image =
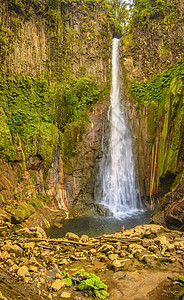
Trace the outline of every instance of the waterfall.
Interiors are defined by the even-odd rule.
[[[111,102],[111,106],[109,112],[110,136],[107,154],[104,152],[100,164],[100,169],[98,178],[100,186],[100,195],[96,196],[101,198],[100,203],[106,208],[115,216],[126,216],[140,212],[142,207],[139,190],[136,186],[135,173],[135,164],[132,149],[132,143],[131,134],[126,122],[125,115],[125,111],[121,103],[120,90],[119,58],[119,44],[120,40],[116,38],[113,39],[112,64],[112,79]],[[102,142],[103,144],[103,137]]]

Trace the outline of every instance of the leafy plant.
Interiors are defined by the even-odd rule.
[[[107,298],[109,295],[109,293],[104,289],[108,287],[101,281],[99,277],[94,274],[83,271],[80,271],[71,277],[68,273],[61,273],[65,275],[65,276],[62,280],[62,281],[67,282],[70,287],[73,284],[78,284],[78,288],[80,291],[84,291],[88,293],[89,296],[95,296],[96,298],[103,299]]]
[[[178,275],[178,278],[173,279],[173,281],[177,283],[182,287],[184,288],[184,275]],[[184,294],[179,298],[182,300],[184,300]]]

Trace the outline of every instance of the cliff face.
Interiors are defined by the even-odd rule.
[[[111,27],[112,23],[108,16],[105,1],[46,1],[41,3],[37,1],[8,1],[1,1],[0,15],[1,33],[0,43],[1,59],[1,94],[0,116],[1,122],[0,129],[1,139],[0,143],[1,159],[1,174],[0,199],[1,207],[12,213],[16,222],[21,221],[34,212],[35,208],[41,205],[48,205],[55,209],[63,209],[63,216],[67,218],[69,209],[75,215],[84,213],[92,203],[93,178],[97,148],[99,141],[101,115],[105,106],[100,106],[97,102],[105,99],[108,95],[111,63]],[[80,209],[75,208],[76,202]]]
[[[162,196],[176,187],[179,182],[181,186],[184,163],[183,152],[184,137],[183,126],[184,119],[183,92],[184,85],[183,70],[183,61],[184,27],[183,16],[184,10],[182,1],[166,1],[164,6],[151,6],[149,12],[142,8],[142,18],[137,18],[135,10],[133,16],[131,28],[130,32],[122,39],[122,66],[127,94],[131,104],[133,114],[135,120],[133,125],[134,137],[134,141],[136,152],[141,193],[145,198],[150,197],[150,206],[155,207],[155,197]],[[172,209],[166,211],[167,203],[180,211],[183,204],[180,191],[177,198],[176,188],[175,192],[168,202],[167,197],[162,199],[162,217],[160,220],[161,224],[166,224],[166,218],[169,219],[169,213],[172,214]],[[180,221],[176,222],[175,226],[181,225],[181,220],[184,221],[183,216],[176,214],[175,219],[180,218]],[[157,221],[158,223],[159,217],[157,212]]]
[[[38,7],[34,2],[26,2],[21,5],[15,1],[6,1],[1,1],[1,74],[4,76],[14,76],[21,73],[25,75],[34,76],[39,76],[50,81],[65,81],[73,77],[77,78],[85,76],[89,74],[94,75],[100,83],[108,82],[109,78],[110,66],[109,62],[110,56],[110,42],[111,38],[110,22],[106,14],[104,1],[99,2],[73,1],[54,1],[52,2],[46,1]]]

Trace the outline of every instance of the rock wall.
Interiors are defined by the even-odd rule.
[[[122,40],[121,57],[123,74],[126,93],[129,101],[132,113],[133,133],[141,193],[145,198],[150,199],[146,202],[152,207],[159,206],[156,199],[173,190],[182,179],[184,163],[183,154],[183,113],[183,78],[182,74],[183,64],[183,46],[184,42],[183,37],[184,30],[183,15],[184,11],[182,2],[174,3],[167,1],[164,5],[163,10],[158,9],[157,13],[152,13],[151,9],[149,15],[142,16],[142,19],[136,19],[136,15],[133,16],[133,21],[138,20],[136,26],[132,23],[130,31]],[[166,205],[177,206],[178,213],[182,208],[183,202],[180,194],[175,192],[171,201],[162,200],[161,211]],[[162,224],[171,223],[172,215],[167,212],[163,212]],[[175,220],[178,216],[178,224],[182,225],[179,214],[175,214]],[[165,218],[169,219],[168,223]]]
[[[1,1],[0,14],[1,37],[0,42],[0,57],[1,69],[0,74],[3,84],[3,92],[1,96],[2,108],[0,108],[0,117],[3,122],[0,127],[0,133],[3,138],[0,144],[2,163],[2,178],[6,172],[5,179],[2,179],[0,188],[0,203],[3,209],[6,209],[16,217],[16,221],[21,221],[29,216],[24,212],[29,210],[29,215],[34,212],[34,205],[48,205],[54,209],[63,209],[63,217],[67,217],[69,209],[73,215],[82,214],[93,207],[92,201],[93,177],[95,170],[96,153],[99,146],[101,115],[104,105],[96,104],[97,99],[102,102],[108,97],[111,63],[111,42],[112,38],[111,21],[107,14],[106,1],[82,2],[72,1],[34,2],[10,1]],[[65,103],[67,92],[83,77],[84,90],[89,89],[99,94],[90,95],[89,103],[84,103],[87,117],[85,118],[77,116],[68,117],[70,105]],[[28,203],[34,199],[39,198],[39,203]],[[71,128],[72,136],[66,137]],[[71,147],[72,156],[67,157]],[[97,85],[89,83],[94,79]],[[11,177],[15,179],[13,186]],[[89,107],[94,99],[94,103]],[[79,113],[81,108],[79,104]]]

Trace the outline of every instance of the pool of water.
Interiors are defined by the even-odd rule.
[[[46,230],[47,236],[51,238],[55,238],[64,237],[67,232],[72,232],[80,236],[85,234],[91,237],[99,236],[105,234],[112,234],[116,232],[120,232],[123,225],[126,229],[130,229],[138,225],[144,224],[148,224],[150,219],[150,211],[142,211],[135,215],[118,218],[112,217],[105,217],[99,216],[89,217],[81,217],[73,219],[65,220],[62,223],[63,227],[59,228],[57,226],[53,226],[47,229]]]

